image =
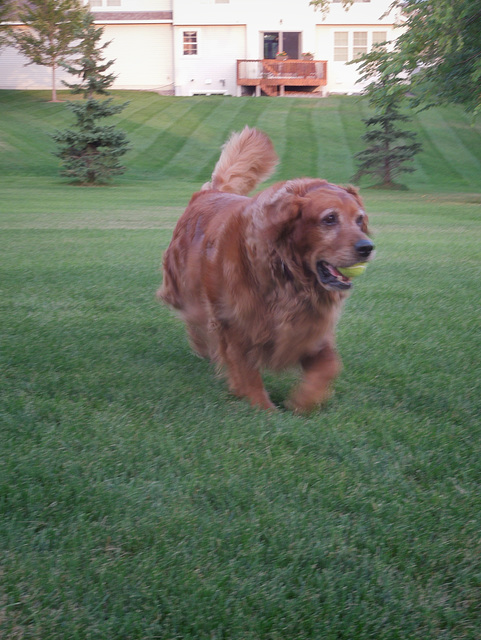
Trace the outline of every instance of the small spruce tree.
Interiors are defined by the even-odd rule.
[[[368,146],[355,156],[359,168],[352,179],[357,182],[363,175],[370,175],[379,179],[378,186],[384,188],[406,188],[395,182],[394,178],[402,173],[413,172],[414,168],[409,164],[423,146],[415,141],[416,133],[401,128],[401,124],[410,120],[409,116],[401,112],[406,99],[406,86],[390,59],[384,47],[376,46],[373,51],[360,58],[361,80],[371,80],[365,91],[368,96],[369,103],[375,110],[374,116],[362,120],[368,130],[362,137]]]
[[[80,77],[78,83],[65,83],[73,94],[82,94],[84,100],[67,103],[68,108],[75,114],[77,128],[56,132],[53,136],[60,148],[55,154],[63,160],[62,175],[72,178],[72,181],[87,185],[101,184],[109,182],[113,176],[122,174],[126,168],[120,164],[119,160],[129,149],[128,141],[124,133],[116,129],[115,125],[100,125],[99,120],[120,113],[128,103],[114,105],[111,98],[102,101],[95,98],[95,95],[109,95],[108,89],[114,81],[116,76],[108,72],[114,61],[104,62],[104,51],[109,43],[100,44],[104,28],[94,26],[94,15],[87,11],[78,37],[80,41],[73,51],[76,57],[74,62],[65,66],[72,75]]]

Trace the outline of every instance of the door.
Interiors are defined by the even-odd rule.
[[[285,51],[289,59],[300,59],[301,52],[300,50],[301,32],[264,32],[263,37],[263,57],[266,59],[275,59],[277,52]]]
[[[279,47],[279,32],[265,32],[263,39],[263,55],[264,59],[275,59],[277,52],[281,50]]]
[[[300,59],[301,55],[300,48],[300,32],[282,32],[282,50],[285,51],[290,59]]]

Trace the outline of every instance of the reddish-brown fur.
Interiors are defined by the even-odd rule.
[[[359,241],[367,243],[367,220],[362,203],[355,189],[340,187],[318,179],[302,178],[275,184],[251,198],[246,195],[257,183],[271,174],[278,160],[269,138],[260,131],[246,127],[241,133],[233,135],[225,146],[210,183],[193,196],[186,210],[179,220],[163,260],[163,284],[157,296],[179,312],[186,323],[192,347],[200,355],[210,359],[226,370],[230,388],[234,394],[248,398],[253,405],[268,409],[274,408],[260,378],[263,367],[279,370],[300,364],[304,377],[288,403],[296,411],[310,410],[328,397],[332,380],[338,375],[341,365],[335,349],[335,328],[347,291],[321,279],[319,264],[328,263],[334,267],[347,267],[360,261]]]

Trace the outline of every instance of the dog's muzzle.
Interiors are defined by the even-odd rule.
[[[352,287],[352,283],[350,279],[343,275],[332,265],[324,261],[318,261],[316,265],[317,274],[320,282],[324,287],[330,290],[347,290]]]

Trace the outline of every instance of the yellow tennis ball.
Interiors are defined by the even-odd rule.
[[[343,268],[338,268],[338,271],[347,278],[351,278],[356,277],[364,273],[367,267],[367,263],[358,263],[349,267]]]

